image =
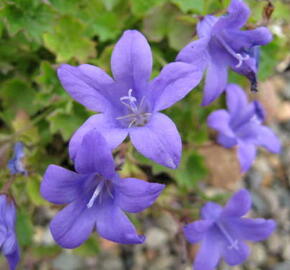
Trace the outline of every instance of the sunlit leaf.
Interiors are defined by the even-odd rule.
[[[89,57],[94,57],[96,53],[95,43],[85,36],[85,26],[80,21],[75,19],[71,17],[65,16],[60,19],[56,24],[54,28],[52,33],[48,33],[44,34],[44,41],[47,48],[53,52],[56,56],[58,62],[63,62],[67,61],[71,59],[76,59],[81,62],[85,62]]]
[[[24,208],[18,208],[17,214],[17,218],[16,227],[17,236],[20,246],[28,246],[32,243],[33,231],[33,227],[30,215]]]

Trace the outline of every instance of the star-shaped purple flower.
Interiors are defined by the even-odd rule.
[[[219,132],[218,139],[218,143],[227,148],[237,146],[238,156],[242,172],[246,172],[251,166],[255,159],[257,146],[262,146],[272,153],[279,153],[281,148],[280,142],[271,129],[261,124],[265,121],[265,113],[261,104],[257,101],[255,101],[248,103],[247,98],[243,90],[237,85],[233,84],[229,84],[226,89],[226,98],[228,111],[223,109],[212,112],[209,116],[207,120],[208,125]]]
[[[1,251],[7,259],[10,269],[11,270],[15,270],[20,258],[20,255],[18,243],[15,231],[16,211],[14,203],[12,199],[2,193],[0,196],[0,245]]]
[[[246,4],[241,0],[232,0],[226,15],[219,17],[208,15],[204,17],[197,27],[197,31],[199,39],[190,43],[184,48],[180,52],[177,57],[177,61],[182,61],[199,66],[207,70],[206,75],[203,100],[202,105],[207,105],[216,99],[225,89],[228,79],[228,67],[245,76],[250,80],[253,91],[257,91],[257,73],[259,61],[259,46],[268,44],[272,39],[272,35],[266,27],[259,27],[253,30],[240,30],[245,24],[250,14],[250,10]]]
[[[194,264],[194,270],[214,270],[218,263],[222,257],[228,265],[233,266],[243,263],[248,257],[250,252],[249,248],[243,241],[250,241],[257,242],[268,238],[275,229],[276,225],[275,221],[258,218],[254,219],[242,217],[251,209],[251,200],[249,192],[243,189],[234,194],[223,209],[219,204],[211,202],[207,203],[201,210],[202,220],[196,221],[185,226],[184,229],[185,236],[190,243],[196,243],[201,242],[201,246],[196,256]]]
[[[165,185],[154,183],[150,183],[133,178],[122,179],[116,174],[114,161],[110,150],[104,138],[95,130],[91,130],[84,136],[80,147],[75,156],[75,165],[76,173],[55,165],[50,165],[47,169],[44,176],[41,187],[41,193],[44,198],[53,203],[58,204],[69,204],[55,216],[50,225],[51,232],[56,242],[64,248],[74,248],[82,244],[89,236],[94,229],[104,238],[116,242],[124,244],[138,244],[144,241],[144,236],[138,235],[133,225],[123,212],[124,211],[131,213],[139,212],[150,206],[157,198]]]
[[[180,160],[182,144],[180,136],[174,123],[165,115],[159,112],[171,106],[182,98],[200,82],[202,73],[193,66],[189,64],[178,62],[171,63],[165,66],[158,77],[150,81],[152,66],[152,56],[150,47],[144,36],[136,30],[127,30],[122,36],[115,46],[112,56],[111,65],[114,80],[100,68],[86,64],[75,67],[65,64],[60,66],[58,70],[58,76],[64,88],[74,99],[91,110],[102,113],[90,117],[74,134],[69,145],[70,155],[73,160],[83,137],[89,130],[96,128],[105,138],[112,150],[116,147],[129,135],[133,144],[138,151],[148,158],[167,167],[176,168]]]

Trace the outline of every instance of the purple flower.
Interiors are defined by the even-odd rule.
[[[253,219],[242,217],[251,209],[251,200],[249,192],[243,189],[234,194],[233,196],[223,208],[218,204],[211,202],[207,203],[202,209],[201,212],[202,220],[196,221],[185,226],[184,229],[185,236],[190,243],[194,243],[201,242],[201,246],[199,251],[196,256],[194,264],[194,270],[214,270],[220,259],[223,258],[228,265],[233,266],[243,263],[248,257],[250,252],[249,248],[243,241],[250,241],[257,242],[266,239],[275,230],[276,224],[274,220],[266,220],[261,218]]]
[[[91,130],[84,137],[81,145],[75,156],[75,165],[76,173],[55,165],[50,165],[47,169],[44,176],[41,187],[41,193],[44,198],[53,203],[58,204],[69,204],[55,216],[50,225],[51,232],[56,242],[64,248],[74,248],[82,244],[89,236],[94,229],[104,238],[116,242],[124,244],[138,244],[144,241],[144,236],[138,235],[133,225],[123,211],[134,213],[139,212],[150,206],[156,200],[165,185],[154,183],[150,183],[133,178],[122,179],[116,174],[113,157],[109,148],[104,138],[95,130]]]
[[[75,67],[65,64],[60,66],[58,70],[58,76],[64,88],[73,98],[91,110],[102,113],[90,117],[74,134],[69,144],[70,156],[74,160],[79,146],[85,133],[95,128],[105,137],[111,149],[117,147],[129,135],[133,144],[138,151],[148,158],[165,166],[176,168],[180,160],[182,144],[180,136],[174,123],[165,115],[158,112],[171,106],[182,98],[200,82],[202,73],[189,64],[179,62],[171,63],[164,67],[159,76],[150,81],[152,66],[152,56],[149,44],[141,33],[135,30],[127,30],[122,36],[115,46],[112,56],[111,65],[114,80],[100,68],[86,64]]]
[[[218,143],[227,148],[237,146],[238,156],[242,172],[246,172],[251,166],[256,156],[256,146],[262,146],[272,153],[279,153],[281,148],[280,142],[279,140],[270,128],[262,125],[265,119],[265,114],[264,110],[259,102],[255,101],[248,103],[247,98],[243,90],[237,85],[233,84],[229,84],[226,89],[226,98],[228,110],[218,110],[210,114],[207,120],[208,125],[219,132],[218,139]]]
[[[207,105],[216,99],[225,89],[228,79],[228,67],[245,76],[250,80],[253,91],[257,91],[257,75],[259,56],[259,46],[268,44],[272,39],[272,35],[266,27],[259,27],[253,30],[240,30],[245,24],[249,17],[250,11],[247,5],[241,0],[232,0],[226,15],[219,17],[208,15],[198,24],[197,31],[199,39],[188,44],[177,56],[177,60],[194,64],[207,70],[206,75],[203,100],[202,105]]]
[[[11,174],[22,174],[27,175],[27,171],[25,169],[22,161],[25,155],[24,150],[24,146],[22,142],[16,142],[14,146],[14,152],[12,158],[8,161],[8,165],[7,166],[9,169]]]
[[[0,198],[0,212],[1,210],[0,217],[0,247],[2,252],[6,258],[9,264],[11,270],[15,270],[20,258],[20,253],[15,231],[16,213],[15,206],[13,200],[7,196],[1,193]]]

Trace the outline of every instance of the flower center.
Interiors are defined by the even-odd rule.
[[[239,246],[237,245],[239,245],[238,240],[233,238],[228,232],[224,226],[219,222],[216,222],[217,227],[218,227],[221,232],[225,237],[229,243],[230,244],[226,247],[231,250],[232,249],[239,250]]]
[[[129,128],[134,127],[138,127],[143,126],[147,124],[150,116],[151,116],[151,113],[146,112],[145,99],[144,95],[138,105],[137,98],[132,95],[132,89],[128,89],[128,96],[124,96],[120,98],[120,101],[127,109],[128,114],[115,118],[120,121],[126,126]]]
[[[247,54],[243,55],[239,53],[236,53],[225,41],[222,37],[217,36],[217,39],[218,41],[229,54],[235,58],[238,62],[235,66],[237,68],[241,67],[244,61],[248,60],[251,57]]]
[[[109,197],[113,197],[112,192],[111,194],[111,189],[109,180],[103,179],[98,183],[98,184],[94,191],[94,192],[89,201],[87,204],[87,208],[91,208],[94,204],[98,197],[101,202],[102,196],[102,191],[105,192],[104,189],[106,189],[107,193],[111,196]]]

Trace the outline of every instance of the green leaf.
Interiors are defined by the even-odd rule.
[[[97,59],[93,59],[90,63],[98,66],[105,70],[109,75],[111,71],[111,68],[110,61],[113,49],[113,46],[107,46],[102,52],[100,56]]]
[[[29,84],[25,81],[21,79],[16,78],[5,81],[2,85],[2,88],[0,94],[0,99],[1,97],[4,109],[2,114],[2,118],[6,119],[9,123],[15,116],[17,111],[23,110],[31,115],[38,109],[32,105],[35,94],[35,92]]]
[[[0,37],[2,37],[2,35],[4,28],[4,24],[1,20],[0,23]]]
[[[275,70],[276,65],[278,64],[279,58],[283,58],[283,56],[281,57],[278,56],[282,53],[279,49],[283,43],[281,45],[281,40],[279,40],[276,36],[275,39],[270,43],[265,46],[261,47],[260,61],[259,74],[259,79],[261,80],[265,80],[265,79],[273,74]]]
[[[61,252],[61,247],[60,247],[56,245],[49,246],[39,245],[35,245],[34,247],[33,245],[31,252],[35,257],[43,259],[47,259],[49,257],[53,258]]]
[[[199,181],[205,178],[207,174],[207,170],[202,156],[195,152],[191,152],[187,153],[184,151],[182,160],[181,165],[178,170],[176,170],[175,174],[175,178],[177,182],[177,183],[181,188],[185,188],[187,190],[191,190],[195,188],[198,181]]]
[[[105,5],[102,1],[96,0],[92,0],[83,5],[82,11],[77,15],[79,19],[81,19],[84,24],[86,24],[86,33],[91,37],[98,36],[101,42],[115,39],[121,32],[125,27],[125,22],[129,15],[127,12],[123,12],[126,10],[126,5],[119,5],[117,10],[113,11],[108,11]]]
[[[27,246],[31,245],[32,241],[33,233],[33,226],[32,224],[30,215],[27,213],[25,209],[21,208],[17,210],[17,218],[16,227],[17,237],[20,244],[20,246]]]
[[[91,236],[86,242],[79,247],[73,250],[73,253],[82,256],[96,256],[100,251],[99,243],[95,236]]]
[[[99,36],[101,42],[102,41],[103,42],[109,40],[115,39],[121,32],[122,26],[123,26],[122,21],[118,16],[119,15],[112,12],[103,11],[103,12],[98,13],[94,13],[94,16],[90,17],[84,16],[84,17],[88,24],[88,28],[87,31],[90,35],[91,36],[95,36],[95,35]]]
[[[85,34],[85,25],[78,20],[71,17],[65,16],[60,19],[57,24],[54,28],[52,33],[47,33],[43,35],[45,46],[54,53],[57,57],[57,62],[65,62],[71,59],[76,59],[81,62],[86,62],[90,57],[94,57],[96,53],[95,43],[88,38]]]
[[[205,4],[205,0],[171,0],[171,2],[175,4],[180,8],[182,12],[187,13],[185,12],[195,11],[199,12],[201,14],[203,13]]]
[[[118,5],[121,0],[102,0],[103,3],[107,10],[112,11],[114,8],[115,7]]]
[[[0,17],[2,16],[7,27],[8,31],[10,35],[14,35],[22,29],[29,38],[39,43],[41,43],[43,33],[50,30],[55,18],[55,14],[50,6],[40,1],[32,1],[30,4],[26,1],[17,1],[13,2],[8,2],[0,12]]]
[[[192,24],[185,23],[177,18],[176,16],[176,20],[170,24],[170,32],[169,30],[168,35],[169,43],[170,47],[178,51],[179,50],[181,49],[190,42],[193,37],[194,33],[194,28]]]
[[[22,111],[19,111],[16,116],[14,120],[10,123],[12,123],[12,127],[16,136],[15,140],[24,142],[27,146],[35,144],[40,141],[39,140],[39,136],[37,126],[34,125],[29,116],[26,112]]]
[[[35,174],[36,175],[32,175],[27,179],[26,180],[26,187],[27,193],[30,199],[33,204],[38,206],[43,205],[47,205],[48,203],[41,197],[40,192],[40,185],[42,177],[42,176]]]
[[[143,21],[143,31],[148,38],[153,41],[159,42],[167,36],[169,40],[170,47],[176,50],[179,50],[192,40],[194,33],[194,24],[189,22],[191,20],[185,20],[183,15],[173,6],[169,5],[164,6],[155,8]]]
[[[160,173],[166,173],[174,179],[179,187],[185,191],[191,190],[195,188],[198,181],[204,179],[207,175],[207,170],[202,156],[193,150],[189,150],[185,149],[182,154],[182,158],[179,166],[177,170],[173,170],[165,167],[152,161],[147,159],[136,151],[134,151],[134,156],[140,163],[145,164],[151,167],[153,174],[156,175]]]
[[[38,86],[39,91],[36,94],[35,98],[34,103],[39,105],[43,107],[53,106],[57,107],[62,106],[63,102],[67,103],[67,101],[71,99],[67,93],[61,85],[57,76],[55,68],[47,61],[42,61],[40,67],[39,72],[34,79]]]
[[[58,109],[49,115],[47,119],[48,119],[50,126],[51,133],[53,133],[60,132],[63,138],[67,141],[72,135],[75,130],[87,119],[88,115],[88,114],[82,106],[78,104],[74,104],[74,109],[76,109],[71,111],[72,112],[67,112],[62,109]]]
[[[142,16],[148,13],[149,13],[150,10],[157,6],[158,6],[166,1],[167,0],[145,0],[147,1],[141,0],[131,0],[131,5],[132,13],[136,16]]]
[[[80,10],[80,5],[81,5],[83,1],[77,0],[71,0],[67,1],[59,0],[50,0],[51,5],[60,13],[64,15],[71,15],[76,16],[77,14]]]

